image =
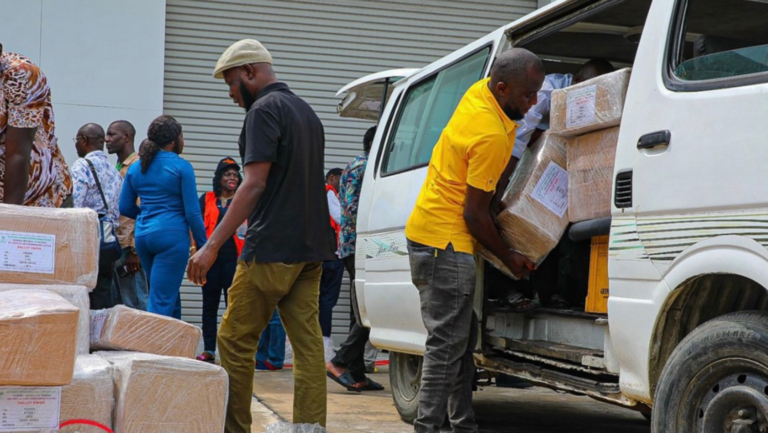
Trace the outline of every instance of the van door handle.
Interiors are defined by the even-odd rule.
[[[646,134],[641,136],[637,144],[637,149],[649,149],[654,148],[660,146],[669,146],[671,139],[671,132],[668,130],[664,130]]]

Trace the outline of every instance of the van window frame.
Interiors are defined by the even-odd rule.
[[[374,169],[374,179],[379,178],[379,168],[383,159],[383,155],[386,153],[386,149],[389,136],[389,132],[396,116],[391,115],[387,120],[382,136],[381,136],[376,157]],[[402,99],[406,91],[403,91],[398,94],[394,104],[393,112],[399,112]]]
[[[405,102],[413,89],[424,82],[434,78],[443,71],[454,66],[470,57],[475,55],[484,50],[488,50],[488,55],[482,70],[481,79],[487,78],[489,65],[494,59],[494,53],[495,41],[489,41],[488,43],[462,56],[454,61],[415,81],[407,84],[407,88],[399,95],[397,103],[397,113],[389,119],[386,132],[383,138],[382,152],[377,157],[375,174],[382,178],[400,174],[426,167],[429,165],[429,161],[402,169],[390,172],[384,173],[383,169],[387,166],[394,142],[389,140],[394,128],[399,125],[405,108]]]
[[[667,36],[662,77],[666,88],[671,91],[678,92],[696,92],[718,90],[768,83],[768,72],[741,75],[733,77],[694,81],[690,81],[679,79],[675,73],[682,51],[685,37],[683,33],[687,19],[689,0],[676,0],[673,9]]]

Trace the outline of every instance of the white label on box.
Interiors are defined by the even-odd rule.
[[[103,309],[105,310],[90,310],[90,341],[91,345],[97,345],[101,337],[104,326],[109,314],[109,310]]]
[[[56,236],[49,234],[31,233],[11,231],[0,231],[0,271],[4,271],[53,274],[55,269],[55,254]]]
[[[61,387],[0,387],[0,432],[8,432],[50,429],[57,430],[59,425],[60,411]]]
[[[567,192],[568,180],[568,176],[567,171],[551,160],[548,166],[540,178],[531,195],[532,197],[561,218],[564,216],[568,206],[568,196]]]
[[[566,107],[566,128],[577,128],[595,122],[596,106],[596,101],[597,85],[591,85],[583,88],[570,91],[567,96]]]

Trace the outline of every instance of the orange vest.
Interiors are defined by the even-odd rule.
[[[219,213],[217,202],[217,198],[214,192],[211,191],[206,193],[205,204],[205,212],[203,216],[207,237],[210,238],[218,223]],[[245,238],[238,236],[237,231],[233,236],[237,249],[239,255],[243,249]]]
[[[334,217],[330,217],[330,223],[336,235],[337,246],[338,248],[338,238],[340,233],[341,227],[333,218]],[[326,195],[328,191],[333,191],[338,197],[338,193],[333,186],[327,184],[325,185],[326,189]]]

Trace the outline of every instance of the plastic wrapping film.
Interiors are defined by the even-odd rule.
[[[109,309],[91,311],[91,350],[124,350],[148,353],[159,355],[174,356],[193,358],[198,354],[202,337],[202,332],[200,328],[177,319],[163,316],[134,309],[120,305]]]
[[[82,355],[77,357],[72,383],[61,388],[60,423],[71,420],[89,420],[111,427],[114,402],[113,367],[107,360],[95,355]],[[100,427],[79,424],[64,427],[56,431],[62,433],[105,433]],[[30,430],[15,433],[43,433],[49,430]]]
[[[79,309],[77,340],[77,354],[88,354],[90,347],[90,309],[89,290],[84,286],[54,285],[34,285],[12,284],[4,284],[0,283],[0,292],[15,290],[46,290],[58,294],[71,303]]]
[[[98,215],[91,209],[54,209],[8,205],[0,204],[0,247],[7,256],[0,266],[0,282],[5,283],[40,284],[68,284],[81,285],[93,289],[97,282],[99,245],[98,230]],[[20,254],[24,250],[24,257]]]
[[[517,251],[535,263],[539,264],[558,243],[568,225],[567,204],[566,140],[546,132],[522,157],[515,170],[502,200],[506,208],[497,217],[497,221],[501,227],[502,238],[510,249]],[[503,272],[511,276],[511,272],[489,251],[478,244],[478,253]]]
[[[550,112],[550,132],[565,137],[571,137],[589,132],[620,125],[631,71],[629,67],[566,88],[553,91]]]
[[[568,214],[570,222],[578,222],[611,216],[611,203],[614,165],[619,133],[619,127],[608,129],[591,133],[570,139],[567,146],[567,164],[569,184],[568,188],[569,202]]]
[[[266,429],[266,433],[325,433],[328,431],[318,424],[295,424],[287,422],[278,422],[267,425]]]
[[[219,366],[190,359],[131,352],[95,352],[114,366],[115,406],[113,425],[116,433],[223,433],[228,396],[228,378],[226,372]]]
[[[72,380],[75,362],[78,319],[78,309],[59,295],[48,291],[38,290],[17,290],[0,292],[0,340],[3,352],[0,358],[0,385],[56,386],[69,384]]]

